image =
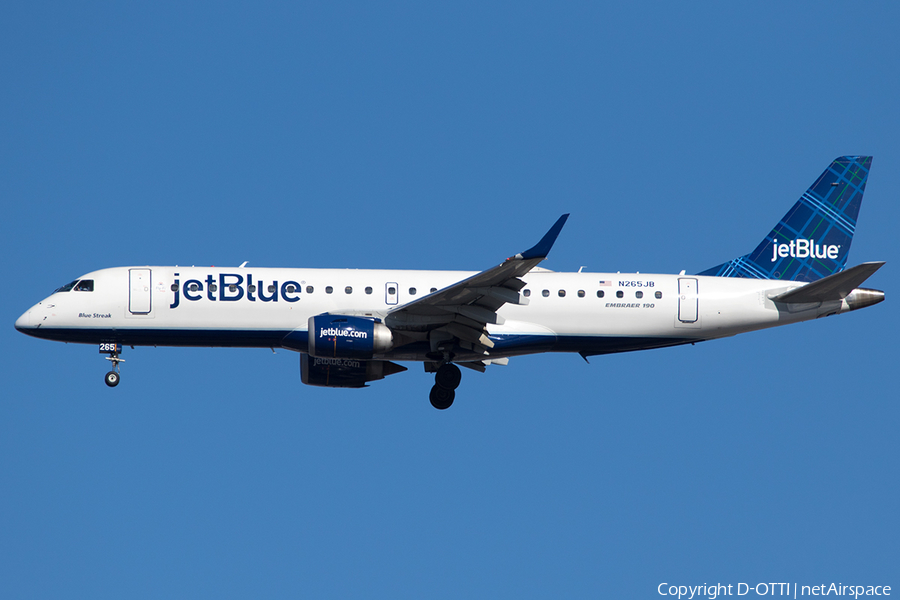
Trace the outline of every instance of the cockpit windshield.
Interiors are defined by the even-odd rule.
[[[75,291],[83,291],[90,292],[94,291],[94,280],[82,279],[84,280],[75,280],[57,289],[54,293],[67,292],[74,290]]]
[[[75,280],[57,289],[56,289],[54,293],[67,292],[71,291],[76,285],[78,282],[78,280]]]

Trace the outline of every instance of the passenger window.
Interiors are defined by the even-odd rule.
[[[531,291],[530,289],[526,289],[523,291],[523,295],[526,297],[530,297],[531,293]]]
[[[437,291],[437,288],[433,287],[430,289],[430,293],[433,293]]]
[[[583,290],[578,290],[577,294],[579,298],[584,298],[585,296],[585,291]]]
[[[388,288],[388,293],[389,295],[393,295],[397,293],[396,288],[392,286]]]
[[[333,291],[333,287],[331,286],[326,286],[325,290],[326,294],[331,294]]]
[[[643,298],[643,292],[641,291],[636,291],[635,296],[639,299]]]
[[[217,285],[215,284],[210,284],[208,288],[210,292],[216,292],[217,290]]]
[[[314,287],[312,286],[307,286],[306,289],[306,293],[308,294],[312,294],[314,291]]]
[[[197,283],[191,283],[189,287],[189,288],[191,292],[195,292],[199,291],[199,284]],[[271,288],[270,291],[272,291]]]
[[[549,297],[550,293],[548,289],[547,291],[546,289],[542,291],[542,296],[545,297]]]
[[[624,296],[624,292],[621,290],[620,290],[616,292],[616,297],[619,298],[623,298]]]
[[[561,297],[565,297],[566,295],[566,291],[562,289],[561,288],[558,292],[558,296]]]
[[[597,293],[597,297],[599,298],[603,298],[605,294],[603,290],[598,290]]]
[[[254,284],[250,284],[248,287],[248,292],[251,293],[255,293],[256,291],[256,285]]]
[[[656,292],[655,293],[655,298],[657,299],[661,299],[662,297],[662,292],[658,291]]]
[[[230,284],[229,287],[229,291],[233,293],[237,291],[237,286],[233,284]],[[293,291],[292,286],[289,286],[288,291]]]
[[[409,294],[412,295],[416,295],[417,291],[418,290],[414,287],[410,287],[412,288],[409,288]]]
[[[348,294],[352,294],[352,288],[351,286],[347,286],[346,288],[345,286],[345,293]]]
[[[177,292],[179,287],[178,284],[173,283],[170,287],[171,291],[173,292]]]
[[[293,284],[289,284],[285,287],[285,291],[288,293],[294,293],[296,292],[296,288]],[[230,291],[234,291],[236,290],[232,290]]]
[[[373,292],[373,288],[370,286],[369,286],[365,288],[365,292],[367,295],[371,295]]]
[[[276,289],[276,286],[274,285],[269,285],[267,288],[268,293],[273,294],[271,293],[275,293]]]

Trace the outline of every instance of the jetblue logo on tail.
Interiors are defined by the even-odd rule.
[[[799,239],[786,243],[774,243],[772,248],[773,252],[771,262],[775,262],[779,257],[783,258],[787,257],[800,258],[815,258],[837,260],[841,245],[823,245],[815,244],[815,240],[811,239]]]
[[[751,252],[701,272],[701,276],[738,277],[809,282],[821,279],[844,269],[852,241],[872,159],[868,156],[845,156],[835,159],[783,217]]]

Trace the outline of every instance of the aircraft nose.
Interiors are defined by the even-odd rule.
[[[30,309],[20,316],[15,323],[15,328],[20,331],[32,328],[32,318],[31,320],[32,309]]]

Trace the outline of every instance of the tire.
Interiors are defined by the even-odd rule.
[[[439,410],[444,410],[448,408],[452,405],[455,398],[455,391],[447,389],[437,385],[435,385],[431,390],[429,398],[433,407]]]
[[[451,363],[448,363],[441,366],[436,373],[435,378],[435,384],[448,390],[455,390],[460,384],[462,375],[459,367]]]
[[[120,380],[120,374],[114,371],[109,371],[105,376],[105,382],[107,386],[112,387],[117,386]]]

